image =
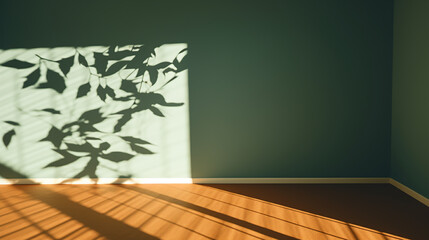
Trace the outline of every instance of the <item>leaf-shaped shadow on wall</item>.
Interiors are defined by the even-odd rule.
[[[177,107],[184,106],[183,102],[167,101],[162,92],[163,88],[177,78],[178,74],[186,69],[185,64],[186,48],[182,49],[168,61],[157,61],[156,49],[163,46],[159,44],[147,44],[149,45],[113,46],[91,52],[81,53],[82,49],[76,48],[73,54],[52,58],[39,54],[35,54],[36,61],[26,61],[19,59],[12,59],[0,64],[0,66],[27,73],[22,84],[22,89],[36,93],[40,91],[49,91],[49,94],[61,97],[64,93],[73,94],[75,103],[65,103],[70,108],[60,107],[31,108],[31,106],[22,111],[33,118],[50,123],[42,131],[46,132],[45,136],[37,142],[51,145],[48,150],[54,152],[59,158],[46,164],[43,168],[56,168],[68,166],[81,162],[81,168],[71,179],[87,177],[97,179],[97,172],[101,162],[105,161],[116,164],[132,160],[135,156],[157,154],[150,147],[154,145],[148,140],[122,133],[124,126],[144,112],[158,118],[165,118],[163,107]],[[9,127],[2,137],[4,146],[9,147],[20,133],[17,129],[21,128],[22,124],[16,119],[4,119],[3,124]],[[85,111],[79,115],[75,114],[76,103],[85,104],[85,98],[89,101],[99,100],[99,106]],[[87,82],[81,83],[75,79],[74,71],[86,69],[87,75]],[[112,146],[118,144],[127,145],[128,149],[119,151]],[[117,176],[132,176],[127,173],[120,172]],[[67,119],[67,121],[55,121],[55,119]],[[106,130],[106,125],[111,126],[110,130]],[[116,84],[114,79],[118,79],[120,84]],[[116,109],[110,113],[108,109]]]

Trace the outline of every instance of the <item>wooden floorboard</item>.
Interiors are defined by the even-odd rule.
[[[194,184],[145,184],[143,185],[14,185],[0,186],[0,239],[175,239],[283,239],[287,240],[304,239],[347,239],[366,240],[429,239],[429,208],[415,200],[388,184],[229,184],[202,185]]]

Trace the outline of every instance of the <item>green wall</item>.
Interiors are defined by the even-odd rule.
[[[392,1],[355,0],[351,1],[337,0],[197,1],[42,1],[2,1],[0,49],[69,46],[82,46],[160,42],[165,43],[187,43],[189,47],[189,73],[191,168],[194,177],[389,177],[390,144],[393,7]]]
[[[424,0],[396,0],[394,11],[394,47],[393,70],[392,123],[392,151],[391,174],[392,178],[407,186],[429,199],[429,149],[428,145],[429,141],[429,110],[428,106],[429,98],[429,14],[429,2]]]
[[[281,1],[284,3],[266,2],[247,8],[226,11],[231,20],[221,20],[207,30],[206,39],[194,46],[192,54],[202,61],[190,67],[191,138],[192,170],[194,177],[385,177],[389,175],[390,143],[391,61],[392,53],[392,1]],[[203,44],[211,43],[213,48],[205,50]],[[231,22],[235,15],[239,15],[239,22]]]

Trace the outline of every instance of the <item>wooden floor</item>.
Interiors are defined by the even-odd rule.
[[[365,185],[360,184],[300,185],[246,185],[242,184],[228,185],[165,184],[163,185],[16,185],[0,186],[0,239],[161,239],[187,240],[194,239],[312,239],[357,239],[362,240],[429,239],[429,208],[406,195],[390,185],[385,184]]]

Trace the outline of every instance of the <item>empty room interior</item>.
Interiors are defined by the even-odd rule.
[[[429,0],[299,0],[213,1],[191,0],[176,1],[118,0],[33,1],[16,0],[0,2],[0,239],[184,239],[282,239],[429,240]]]

